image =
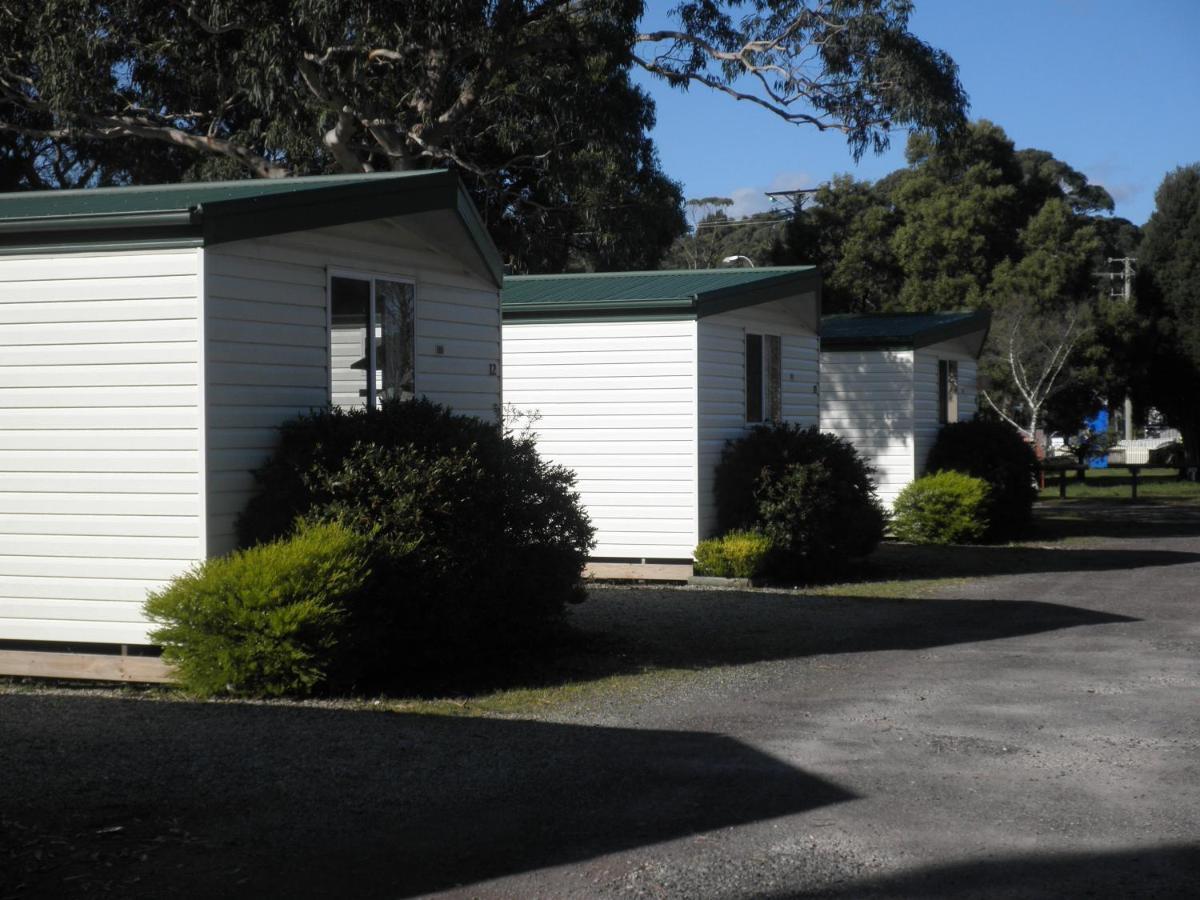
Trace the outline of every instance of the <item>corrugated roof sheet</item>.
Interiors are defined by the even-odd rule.
[[[560,275],[506,276],[502,293],[502,303],[507,308],[565,308],[603,304],[661,304],[673,302],[698,302],[714,294],[722,294],[747,288],[809,280],[815,271],[815,266],[678,270]]]
[[[340,175],[173,184],[24,192],[0,194],[0,220],[135,214],[193,210],[203,205],[228,201],[301,194],[313,190],[357,186],[366,180],[392,182],[405,179],[427,177],[431,174],[443,174],[444,170],[421,171],[370,175]]]
[[[503,278],[501,260],[477,212],[455,173],[443,168],[409,172],[264,179],[0,194],[0,253],[73,251],[94,248],[120,250],[135,246],[196,246],[441,210],[455,213],[497,286]]]
[[[821,339],[823,348],[918,347],[964,335],[987,330],[990,324],[990,314],[986,311],[953,311],[955,312],[915,313],[846,314],[824,316],[821,321]]]

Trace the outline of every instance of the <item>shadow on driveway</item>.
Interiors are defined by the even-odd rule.
[[[408,896],[614,852],[697,833],[796,813],[853,798],[852,794],[727,737],[713,734],[580,726],[497,719],[462,719],[287,706],[169,703],[70,696],[0,696],[3,826],[0,830],[0,871],[10,872],[0,896],[35,897],[98,893],[137,897],[302,896]]]
[[[1200,553],[1170,550],[1098,548],[1094,549],[1048,548],[1025,546],[960,546],[942,547],[884,543],[864,562],[854,576],[857,582],[953,578],[974,578],[1001,575],[1078,572],[1102,572],[1200,563]],[[1079,525],[1079,535],[1095,536],[1095,530],[1089,525]],[[1064,530],[1075,526],[1068,520]]]
[[[1043,501],[1035,507],[1034,539],[1077,538],[1141,538],[1200,537],[1200,505],[1155,502],[1151,499],[1134,501],[1130,500],[1079,499]]]
[[[1138,621],[1134,618],[1060,604],[1035,601],[947,599],[898,600],[875,598],[816,597],[744,591],[592,589],[591,600],[576,612],[575,623],[608,651],[596,664],[613,666],[614,671],[639,670],[648,666],[689,669],[787,659],[826,654],[919,649],[1008,638],[1068,628]]]

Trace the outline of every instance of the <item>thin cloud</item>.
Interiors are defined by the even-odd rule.
[[[1144,192],[1145,188],[1144,184],[1138,183],[1115,183],[1102,185],[1109,193],[1117,204],[1129,202],[1139,196]]]
[[[793,171],[777,173],[766,185],[757,185],[740,187],[733,190],[727,195],[735,202],[726,212],[730,217],[735,218],[769,211],[777,208],[765,194],[770,191],[780,191],[793,190],[815,186],[816,181],[806,172]]]

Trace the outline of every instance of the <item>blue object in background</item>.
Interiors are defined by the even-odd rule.
[[[1085,419],[1085,424],[1090,431],[1097,434],[1104,435],[1108,432],[1109,416],[1108,408],[1101,408],[1092,419]],[[1108,456],[1106,452],[1088,458],[1088,466],[1092,469],[1108,469]]]

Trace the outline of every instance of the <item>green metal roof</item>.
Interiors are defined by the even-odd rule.
[[[506,322],[554,319],[696,318],[798,294],[819,291],[820,275],[814,266],[778,267],[651,271],[561,275],[506,276],[501,294],[503,315]]]
[[[119,249],[130,245],[147,246],[204,245],[443,209],[454,210],[498,284],[503,277],[499,256],[470,200],[455,174],[447,170],[425,170],[413,172],[323,176],[28,192],[0,194],[0,252],[43,252],[49,248],[92,248]]]
[[[821,321],[821,344],[823,350],[907,349],[914,349],[978,332],[985,336],[990,324],[990,314],[987,310],[926,313],[843,314],[824,316]]]

